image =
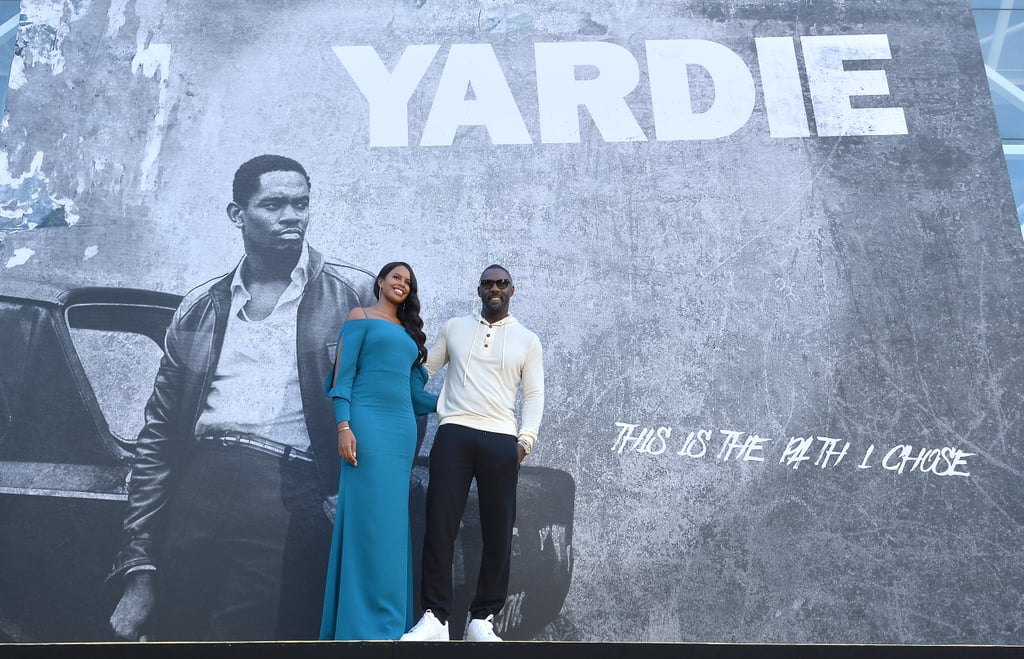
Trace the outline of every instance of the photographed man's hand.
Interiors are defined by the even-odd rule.
[[[518,458],[520,465],[526,456],[526,452],[522,445],[517,444],[518,452]]]
[[[133,573],[127,576],[125,590],[110,619],[110,624],[116,635],[120,638],[132,641],[147,640],[142,634],[143,627],[150,617],[154,608],[155,598],[155,592],[153,582],[153,572],[148,570]]]

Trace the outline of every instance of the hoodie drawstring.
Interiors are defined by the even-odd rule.
[[[467,383],[469,368],[471,360],[476,348],[478,335],[480,327],[483,323],[482,319],[481,321],[477,323],[472,344],[472,348],[469,352],[464,369],[464,373],[463,386]]]

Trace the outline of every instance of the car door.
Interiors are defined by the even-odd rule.
[[[174,295],[127,289],[88,288],[69,291],[53,301],[0,297],[0,341],[5,347],[0,367],[0,557],[0,641],[82,641],[111,639],[107,621],[117,595],[103,585],[119,542],[126,493],[127,461],[160,358],[163,334],[180,298]]]

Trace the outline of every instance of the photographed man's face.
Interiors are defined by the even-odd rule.
[[[253,247],[266,251],[291,251],[301,247],[309,219],[309,187],[305,179],[300,173],[291,171],[275,171],[261,174],[259,188],[244,206],[233,205],[230,214],[233,223],[241,229],[247,248]]]
[[[482,300],[483,314],[491,316],[503,316],[508,313],[510,301],[515,289],[509,274],[500,268],[489,268],[482,273],[478,287],[478,294]]]

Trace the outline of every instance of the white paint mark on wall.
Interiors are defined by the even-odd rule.
[[[16,89],[25,83],[25,66],[36,67],[41,65],[49,68],[53,76],[64,72],[65,60],[62,49],[64,40],[70,32],[69,23],[82,17],[91,7],[91,2],[72,3],[65,0],[36,0],[21,4],[21,30],[19,36],[21,54],[13,59],[11,88]],[[17,78],[13,73],[17,69]]]
[[[30,164],[28,171],[16,178],[12,177],[10,171],[8,153],[4,150],[0,150],[0,185],[6,185],[14,187],[18,186],[29,178],[37,175],[41,167],[44,155],[42,151],[37,151]]]
[[[31,217],[35,212],[37,206],[44,202],[45,181],[39,174],[43,159],[43,152],[36,153],[27,171],[16,177],[10,173],[8,156],[6,152],[0,152],[0,190],[7,188],[10,191],[5,194],[0,207],[0,228],[35,228],[38,222],[33,222]]]
[[[50,222],[47,226],[73,225],[81,219],[74,202],[71,198],[52,196],[50,190],[50,183],[42,170],[44,153],[40,151],[35,154],[27,170],[16,176],[10,170],[9,156],[6,151],[0,150],[0,230],[13,230],[34,229],[42,223]]]
[[[14,90],[18,89],[26,83],[27,81],[24,70],[24,58],[20,56],[15,56],[12,61],[11,71],[9,81],[9,89]]]
[[[555,524],[539,529],[540,545],[541,551],[544,551],[549,540],[555,553],[556,560],[561,564],[567,564],[565,551],[566,543],[566,529],[565,525]]]
[[[120,29],[126,23],[126,11],[128,0],[111,0],[107,16],[108,21],[104,36],[111,39],[116,37]]]
[[[75,202],[69,198],[63,197],[51,197],[51,201],[56,205],[63,207],[64,211],[64,220],[68,226],[74,226],[80,219],[80,214],[77,212]]]
[[[8,269],[25,264],[35,253],[35,251],[26,247],[14,249],[12,256],[8,260],[5,267]]]
[[[143,75],[148,78],[159,76],[159,87],[158,110],[148,136],[145,156],[141,164],[141,175],[140,186],[142,190],[153,190],[156,182],[156,174],[154,167],[162,145],[162,140],[169,113],[169,69],[171,49],[169,44],[154,44],[144,45],[144,35],[140,32],[137,39],[137,51],[131,63],[133,75],[141,68]]]
[[[167,82],[170,56],[170,44],[152,44],[145,46],[140,43],[131,64],[133,74],[137,73],[137,69],[141,67],[145,77],[153,77],[156,73],[161,73],[161,82]]]
[[[92,258],[97,255],[99,249],[97,245],[91,245],[85,249],[83,257],[83,261],[88,260]]]

